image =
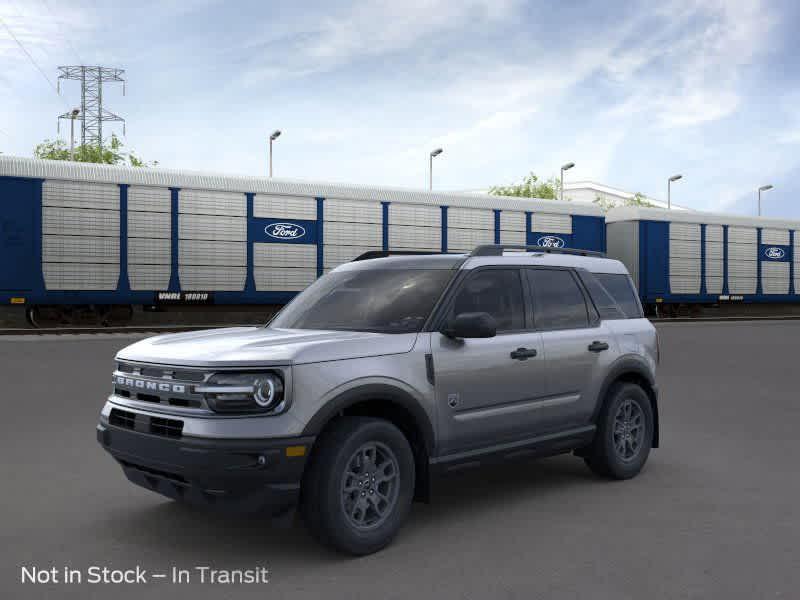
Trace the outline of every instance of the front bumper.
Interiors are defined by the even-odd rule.
[[[128,479],[138,485],[171,498],[204,507],[238,513],[268,512],[274,516],[294,507],[298,499],[303,470],[315,437],[238,440],[184,437],[174,439],[115,426],[102,419],[97,428],[97,440],[119,463]]]

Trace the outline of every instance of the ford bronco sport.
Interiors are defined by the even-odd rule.
[[[265,327],[240,327],[158,336],[135,343],[117,353],[112,393],[102,410],[96,436],[132,482],[177,500],[214,507],[285,514],[297,505],[314,536],[331,547],[357,555],[375,552],[390,542],[407,516],[413,499],[428,501],[431,477],[439,471],[531,454],[542,456],[571,452],[583,459],[592,471],[607,478],[626,479],[638,474],[659,438],[655,374],[658,355],[656,331],[644,317],[632,282],[623,264],[588,252],[494,245],[479,247],[467,255],[396,256],[354,261],[336,268],[303,291]]]

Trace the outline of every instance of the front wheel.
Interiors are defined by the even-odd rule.
[[[386,420],[364,417],[342,417],[320,437],[303,483],[301,510],[311,532],[319,541],[340,551],[356,555],[369,554],[383,548],[393,539],[409,512],[414,493],[415,467],[413,453],[407,440],[400,430]]]
[[[637,475],[643,467],[648,457],[652,445],[654,425],[653,412],[648,395],[640,386],[630,383],[619,383],[612,386],[598,419],[598,429],[594,440],[588,451],[585,460],[590,469],[599,475],[614,479],[628,479]]]

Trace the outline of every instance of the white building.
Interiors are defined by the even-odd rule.
[[[624,206],[627,201],[632,200],[636,193],[619,189],[611,186],[590,181],[580,181],[572,182],[568,181],[564,183],[564,193],[565,199],[577,202],[593,203],[599,197],[608,202],[620,206]],[[667,208],[667,203],[644,195],[643,199],[655,207],[662,208]],[[672,202],[672,208],[679,210],[690,210],[685,207],[679,206]]]

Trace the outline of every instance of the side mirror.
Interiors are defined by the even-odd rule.
[[[441,332],[444,335],[450,338],[490,338],[496,335],[497,326],[496,321],[492,316],[485,312],[472,312],[468,313],[461,313],[451,320]]]

